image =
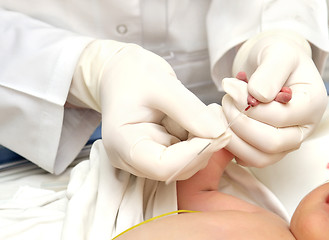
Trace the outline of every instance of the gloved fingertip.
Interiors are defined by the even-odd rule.
[[[216,138],[223,134],[227,126],[227,122],[223,112],[221,106],[217,104],[211,104],[203,109],[197,116],[192,119],[189,120],[188,128],[189,134],[190,135],[202,138],[211,139]]]
[[[209,120],[212,119],[212,122],[208,123],[211,124],[208,126],[214,126],[212,127],[216,130],[212,133],[212,138],[216,138],[220,136],[225,133],[226,129],[228,125],[226,118],[224,114],[221,106],[217,104],[211,104],[207,106],[207,114],[209,114]]]
[[[230,89],[234,86],[236,82],[240,82],[240,80],[238,80],[235,78],[224,78],[222,81],[222,87],[226,93],[227,91],[228,93],[229,89]]]
[[[248,91],[253,97],[254,98],[258,101],[262,103],[268,103],[274,100],[276,96],[276,95],[273,94],[272,91],[252,85],[248,84]]]
[[[222,84],[223,90],[233,98],[237,100],[238,99],[240,99],[245,96],[245,100],[247,97],[247,83],[238,79],[234,78],[224,78],[222,82]]]

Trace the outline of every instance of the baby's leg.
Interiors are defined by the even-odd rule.
[[[177,182],[177,186],[178,208],[186,210],[207,211],[234,210],[240,210],[250,212],[260,211],[260,208],[232,196],[219,192],[218,189],[221,177],[227,165],[232,159],[233,155],[225,149],[222,149],[212,155],[206,168],[202,169],[189,179]]]
[[[189,198],[190,195],[195,195],[201,193],[205,191],[214,191],[218,190],[219,182],[224,170],[228,163],[232,160],[233,156],[231,153],[224,149],[221,149],[213,154],[209,161],[207,167],[197,172],[195,175],[188,179],[177,183],[178,197],[179,208],[183,205],[185,206],[191,202],[185,197]],[[185,199],[187,201],[185,204]]]

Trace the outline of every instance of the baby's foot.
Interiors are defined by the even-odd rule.
[[[285,104],[289,102],[291,100],[292,96],[292,92],[290,88],[288,87],[282,87],[281,91],[279,92],[274,100],[281,103]],[[259,103],[259,101],[249,94],[247,99],[248,105],[250,105],[253,107],[258,105]],[[248,83],[248,81],[247,76],[245,72],[239,72],[236,76],[236,78],[245,82]]]

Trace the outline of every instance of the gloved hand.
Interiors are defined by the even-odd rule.
[[[321,77],[311,58],[311,49],[307,41],[298,35],[287,31],[273,31],[259,34],[242,45],[234,61],[233,70],[234,77],[240,71],[246,72],[249,79],[248,83],[235,79],[224,79],[223,88],[229,94],[224,96],[223,103],[223,110],[229,122],[247,106],[248,93],[262,103],[250,109],[245,114],[231,126],[233,134],[227,149],[237,156],[241,164],[250,166],[263,167],[282,159],[284,155],[291,151],[299,148],[301,144],[312,132],[321,119],[327,103],[327,94]],[[292,98],[289,103],[285,104],[273,101],[284,85],[292,89]]]
[[[76,69],[68,98],[68,102],[75,105],[94,109],[102,113],[102,136],[104,145],[110,160],[115,167],[126,170],[138,176],[165,181],[183,166],[188,165],[174,180],[188,178],[200,169],[205,167],[211,154],[221,148],[225,147],[229,140],[230,135],[226,133],[227,122],[219,105],[206,106],[194,95],[183,86],[168,63],[160,57],[136,45],[107,40],[96,40],[85,49],[80,59]],[[209,142],[213,143],[201,153],[197,155]],[[195,137],[188,138],[189,133]],[[192,160],[191,164],[186,164]]]

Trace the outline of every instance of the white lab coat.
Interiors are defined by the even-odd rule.
[[[52,0],[44,1],[32,0],[28,1],[0,0],[0,36],[0,97],[0,143],[22,155],[47,170],[58,174],[64,170],[80,150],[100,120],[100,115],[90,110],[64,110],[63,106],[65,102],[76,63],[85,46],[94,38],[103,38],[136,43],[159,54],[168,60],[183,83],[201,99],[207,103],[220,100],[220,96],[215,87],[220,88],[220,82],[223,77],[231,75],[231,67],[235,52],[235,46],[261,31],[278,28],[291,29],[300,33],[313,44],[314,59],[318,67],[322,68],[328,46],[326,2],[322,0],[280,0],[276,1],[264,0],[211,0],[141,0],[119,1],[114,0],[100,1],[76,1]]]

